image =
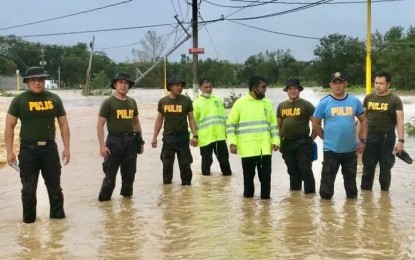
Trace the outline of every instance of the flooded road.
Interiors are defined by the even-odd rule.
[[[125,199],[119,195],[120,183],[119,177],[111,202],[98,202],[97,198],[103,177],[96,133],[96,123],[99,106],[105,97],[84,97],[79,92],[67,91],[57,91],[64,101],[71,130],[71,162],[62,170],[62,186],[65,198],[66,220],[49,220],[49,204],[46,190],[41,177],[38,188],[38,218],[34,224],[23,224],[20,194],[20,178],[12,168],[7,166],[0,168],[0,259],[198,259],[415,259],[415,164],[409,165],[397,159],[392,172],[392,184],[389,192],[382,192],[376,179],[373,191],[359,192],[357,200],[346,200],[341,173],[337,176],[334,198],[330,201],[321,200],[318,194],[313,195],[289,191],[289,180],[285,165],[279,151],[273,154],[271,200],[259,200],[259,183],[256,177],[256,193],[253,199],[242,198],[243,184],[241,163],[238,155],[231,155],[230,160],[234,175],[227,177],[221,176],[218,162],[214,160],[211,176],[201,176],[199,148],[191,148],[194,159],[192,166],[194,175],[191,186],[181,186],[177,161],[172,185],[163,186],[162,181],[162,165],[159,157],[161,146],[154,150],[148,145],[151,141],[156,114],[156,103],[163,94],[161,90],[149,90],[137,89],[129,94],[139,102],[140,118],[146,143],[144,154],[139,155],[133,198]],[[413,96],[404,96],[405,121],[415,116],[415,100]],[[0,136],[3,144],[4,117],[11,98],[0,97]],[[276,104],[286,99],[286,93],[279,89],[268,89],[267,96]],[[324,94],[306,88],[301,96],[316,104]],[[318,141],[320,151],[319,158],[313,165],[317,186],[319,188],[322,155],[320,139]],[[415,138],[406,136],[405,149],[415,158]],[[228,97],[230,90],[215,90],[217,96]],[[359,165],[358,180],[360,186],[362,165]],[[234,89],[237,94],[247,92],[241,89]],[[63,147],[58,133],[58,146]]]

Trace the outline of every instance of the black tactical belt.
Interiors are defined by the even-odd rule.
[[[26,145],[44,146],[46,146],[46,145],[54,142],[54,140],[38,141],[30,141],[20,140],[21,144]]]

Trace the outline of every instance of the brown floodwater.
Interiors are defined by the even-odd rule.
[[[144,154],[139,155],[133,198],[125,199],[119,195],[120,183],[119,176],[111,202],[98,202],[97,198],[103,176],[96,134],[96,123],[99,106],[104,97],[85,97],[75,91],[56,91],[63,99],[68,115],[71,132],[71,162],[62,170],[62,185],[65,198],[66,220],[49,220],[49,203],[43,179],[39,180],[38,193],[38,218],[34,224],[23,224],[20,194],[21,185],[18,173],[9,166],[0,167],[0,259],[109,259],[113,258],[130,259],[382,259],[415,259],[415,164],[408,165],[398,159],[393,169],[392,184],[389,192],[381,192],[377,180],[372,191],[359,192],[358,199],[347,200],[340,172],[335,183],[335,194],[331,201],[321,200],[318,194],[312,195],[289,191],[289,181],[285,165],[279,152],[274,153],[272,161],[272,200],[259,200],[259,183],[256,177],[256,196],[251,199],[242,198],[243,184],[241,163],[238,155],[231,155],[230,160],[234,175],[227,177],[221,176],[218,162],[214,161],[211,176],[201,176],[199,148],[191,148],[194,159],[192,166],[194,176],[191,186],[181,186],[177,162],[172,185],[163,186],[162,181],[162,165],[159,157],[161,145],[154,150],[148,145],[151,141],[156,111],[156,102],[164,93],[160,90],[147,90],[139,89],[129,92],[139,103],[140,118],[146,143]],[[3,148],[4,117],[11,98],[0,96],[0,143]],[[403,96],[406,122],[415,116],[415,105],[414,96]],[[267,95],[276,104],[286,99],[286,94],[280,89],[268,89]],[[312,164],[318,188],[319,188],[322,155],[321,140],[318,140],[320,150],[319,159]],[[301,95],[315,104],[324,94],[311,89],[306,89]],[[415,158],[415,137],[406,136],[405,149]],[[215,90],[220,97],[230,96],[230,90]],[[359,163],[357,182],[360,186],[361,167]],[[245,93],[245,90],[235,89],[235,93]],[[62,148],[59,132],[58,145]],[[4,162],[4,150],[0,157]]]

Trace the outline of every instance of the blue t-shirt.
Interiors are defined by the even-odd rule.
[[[330,95],[322,98],[317,106],[313,115],[315,117],[324,120],[324,130],[323,151],[331,151],[337,153],[347,153],[355,151],[357,147],[356,129],[355,118],[363,114],[364,110],[363,106],[360,100],[355,96],[347,94],[345,98],[341,99],[337,99]]]

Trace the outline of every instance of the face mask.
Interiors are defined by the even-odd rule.
[[[211,93],[202,93],[202,96],[208,98],[211,96]]]
[[[259,99],[263,99],[265,96],[266,95],[258,91],[258,89],[255,89],[254,92],[258,100]]]

